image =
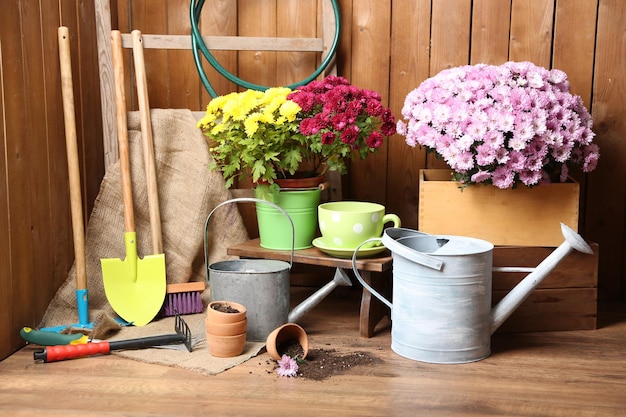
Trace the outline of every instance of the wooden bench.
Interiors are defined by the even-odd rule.
[[[391,281],[390,276],[386,273],[391,272],[392,259],[388,251],[383,256],[358,259],[356,263],[357,268],[363,279],[374,288],[390,287]],[[361,300],[359,325],[361,337],[368,338],[373,336],[375,327],[385,315],[389,314],[389,309],[364,289]],[[336,268],[352,271],[352,260],[330,256],[315,247],[294,251],[293,263]],[[291,250],[273,250],[262,248],[259,239],[255,239],[227,248],[227,254],[247,258],[282,260],[289,262],[291,258]]]

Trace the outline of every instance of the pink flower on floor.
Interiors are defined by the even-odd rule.
[[[292,358],[287,355],[283,354],[282,358],[278,361],[278,367],[275,371],[281,376],[287,376],[289,377],[297,375],[298,367],[296,360]]]

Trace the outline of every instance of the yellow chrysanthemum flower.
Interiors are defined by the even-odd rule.
[[[297,115],[301,111],[301,107],[296,103],[290,100],[286,100],[285,102],[281,104],[279,111],[281,115],[285,117],[289,122],[294,121]]]
[[[244,124],[245,132],[248,137],[252,137],[256,131],[257,131],[262,118],[262,114],[258,113],[254,113],[250,115],[244,120]]]

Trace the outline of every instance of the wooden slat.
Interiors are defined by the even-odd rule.
[[[337,0],[339,5],[341,22],[341,34],[338,51],[336,55],[336,59],[338,71],[339,74],[349,77],[352,71],[352,65],[351,61],[352,53],[352,46],[351,37],[353,22],[352,16],[353,14],[353,0]]]
[[[557,2],[555,15],[552,66],[566,72],[571,84],[571,93],[581,96],[586,107],[590,109],[596,34],[597,0],[581,0],[565,1],[561,0]],[[587,178],[577,170],[571,173],[581,184],[581,188],[585,189]],[[581,198],[580,205],[581,214],[585,212],[587,202],[585,198]],[[585,219],[581,218],[579,224],[581,231],[585,228]]]
[[[353,11],[352,42],[352,71],[349,79],[355,86],[376,91],[381,95],[383,105],[387,106],[389,98],[389,66],[390,48],[388,37],[391,32],[391,17],[388,11],[391,6],[391,1],[365,0]],[[349,170],[360,174],[349,176],[349,191],[345,198],[376,202],[386,204],[385,184],[387,183],[387,172],[379,167],[384,166],[387,158],[387,145],[383,145],[374,153],[369,155],[365,161],[357,159],[349,165]]]
[[[198,87],[199,81],[199,76],[192,58],[192,52],[189,50],[173,50],[168,48],[167,54],[168,68],[171,75],[167,78],[171,79],[168,86],[170,92],[168,104],[168,108],[182,108],[194,110],[199,110],[206,107],[206,102],[203,101],[201,92]],[[191,46],[190,40],[191,24],[189,17],[189,0],[171,0],[167,2],[167,29],[171,36],[184,36],[189,42],[189,46]],[[145,45],[147,33],[142,36],[144,45]],[[145,50],[148,53],[147,47]]]
[[[471,0],[445,0],[433,2],[432,9],[431,48],[430,69],[430,76],[434,76],[442,70],[449,68],[468,64],[470,51],[469,47],[471,19]],[[446,168],[447,166],[442,160],[436,159],[433,154],[428,154],[426,168]]]
[[[277,29],[276,36],[283,38],[295,38],[301,36],[316,37],[317,25],[312,24],[311,16],[318,16],[317,7],[317,0],[277,0]],[[301,52],[289,49],[285,49],[290,52],[281,52],[277,54],[277,78],[281,81],[281,85],[291,85],[305,79],[316,71],[319,53]],[[322,39],[320,37],[316,46],[320,48],[319,50],[315,49],[309,51],[323,51]]]
[[[239,30],[238,35],[243,36],[252,36],[275,37],[277,32],[277,27],[276,0],[245,0],[239,4],[238,19]],[[242,51],[238,53],[239,60],[238,65],[238,73],[240,78],[248,82],[268,86],[275,86],[281,83],[277,78],[277,73],[276,52],[272,51]]]
[[[471,0],[443,0],[432,3],[432,17],[433,25],[431,29],[431,45],[430,76],[434,75],[444,69],[469,64],[469,55],[471,16]]]
[[[46,113],[45,66],[42,50],[42,32],[40,10],[37,4],[20,2],[4,6],[0,21],[1,29],[2,70],[3,140],[3,160],[2,187],[3,193],[2,228],[8,233],[3,236],[2,255],[3,271],[9,272],[1,278],[8,311],[0,319],[1,335],[6,338],[0,346],[0,358],[24,344],[19,337],[20,323],[35,325],[55,290],[49,283],[43,283],[39,289],[38,280],[42,277],[48,279],[53,273],[56,249],[50,234],[51,228],[51,199],[64,197],[50,195],[49,184],[50,178],[48,150],[54,146],[50,141],[63,139],[55,134],[49,135]],[[39,99],[32,99],[33,91],[37,92]],[[53,76],[59,73],[52,71]]]
[[[31,100],[24,101],[25,125],[21,127],[22,155],[24,166],[41,167],[36,171],[29,169],[24,173],[28,187],[22,190],[30,216],[30,223],[24,238],[30,240],[30,248],[35,256],[24,254],[32,265],[30,268],[34,277],[50,276],[55,250],[53,240],[45,237],[52,229],[50,213],[52,198],[50,191],[49,152],[56,145],[52,143],[54,136],[48,136],[46,124],[40,122],[47,106],[43,100]],[[41,11],[35,3],[22,3],[20,18],[21,22],[22,39],[24,71],[24,91],[26,98],[28,90],[45,91],[46,80],[44,79],[46,66],[43,53],[29,53],[43,48],[42,42]],[[34,322],[37,318],[36,310],[44,309],[48,302],[46,295],[54,292],[56,288],[50,289],[47,284],[43,284],[41,292],[37,291],[37,281],[20,281],[22,296],[29,298],[36,307],[30,309],[27,302],[23,311],[28,322]],[[54,198],[62,198],[68,195],[66,190]],[[41,138],[37,142],[32,138]],[[39,211],[38,206],[44,209]]]
[[[581,96],[586,106],[590,109],[596,34],[596,29],[598,0],[558,0],[555,17],[554,37],[552,66],[566,72],[571,85],[571,93]]]
[[[306,37],[297,37],[293,38],[283,37],[235,36],[201,36],[208,49],[213,50],[223,50],[268,51],[286,51],[299,52],[303,51],[316,52],[324,51],[322,38]],[[191,39],[189,35],[156,35],[147,33],[143,36],[146,49],[172,49],[191,50]],[[123,34],[122,39],[124,48],[131,48],[132,43],[130,34]]]
[[[619,0],[601,0],[598,14],[598,30],[595,65],[592,109],[597,136],[596,140],[601,149],[601,157],[597,170],[589,176],[586,221],[587,237],[600,243],[603,251],[603,260],[600,265],[600,295],[612,299],[624,298],[626,294],[626,278],[624,261],[626,254],[624,237],[626,205],[626,185],[620,180],[625,170],[623,161],[626,154],[626,108],[623,100],[626,89],[626,81],[623,76],[626,63],[626,3]]]
[[[200,31],[203,35],[222,36],[237,36],[237,2],[230,0],[208,0],[205,4],[199,20]],[[236,86],[219,73],[202,58],[203,66],[204,71],[212,87],[219,96],[237,90]],[[231,73],[237,73],[237,51],[224,51],[216,50],[212,54],[213,56],[221,66]],[[211,99],[204,86],[200,86],[203,106],[203,110]]]
[[[170,108],[171,95],[178,93],[171,89],[169,79],[174,78],[175,71],[169,67],[168,50],[163,50],[152,49],[145,51],[145,66],[149,99],[152,108]],[[168,33],[168,0],[131,0],[130,5],[130,25],[124,28],[120,28],[122,32],[130,33],[134,30],[139,30],[143,33]],[[132,106],[128,110],[138,110],[137,99],[133,97]],[[137,90],[134,86],[134,81],[131,81],[130,95],[135,96]],[[129,64],[128,68],[134,68],[134,64]],[[136,79],[132,73],[132,80]]]
[[[112,19],[112,30],[119,30],[122,32],[130,32],[131,22],[131,16],[129,15],[130,5],[130,0],[116,0],[113,2],[117,5],[115,12],[111,11],[111,14],[117,16],[115,23]],[[123,55],[124,69],[125,93],[127,98],[126,103],[128,111],[133,111],[133,98],[136,90],[132,84],[131,84],[135,78],[133,73],[131,73],[131,68],[133,64],[132,53],[129,51],[125,51]],[[110,48],[111,40],[111,34],[107,32],[103,38]],[[115,107],[111,107],[109,111],[115,112]],[[108,86],[108,88],[114,89],[114,85],[112,84]],[[117,147],[117,141],[113,146]],[[111,65],[110,61],[106,65]],[[109,18],[107,15],[105,18]]]
[[[320,10],[322,18],[318,20],[318,33],[321,33],[324,50],[318,60],[318,66],[327,57],[330,52],[330,48],[333,42],[337,28],[337,24],[341,25],[341,15],[338,20],[335,20],[334,11],[329,0],[317,0],[317,9]],[[322,77],[328,75],[337,75],[337,63],[336,53],[335,53],[327,68],[321,76]],[[341,28],[339,28],[339,32],[341,32]]]
[[[500,1],[496,3],[490,0],[474,0],[472,10],[472,21],[471,50],[470,63],[473,64],[481,63],[498,65],[508,60],[509,44],[510,16],[511,11],[510,6],[510,0],[506,1]]]
[[[390,77],[394,80],[390,87],[390,108],[397,119],[402,118],[401,113],[406,95],[429,76],[431,2],[427,0],[403,0],[393,2],[392,19]],[[402,136],[396,135],[389,138],[387,166],[393,168],[387,169],[388,180],[386,201],[387,211],[395,213],[401,218],[404,227],[417,229],[417,219],[415,215],[418,209],[418,183],[416,179],[420,169],[425,168],[426,159],[424,150],[407,146]]]
[[[9,149],[10,140],[4,128],[0,132],[0,145],[4,152],[0,156],[0,236],[5,236],[0,241],[0,278],[0,304],[10,307],[0,309],[0,360],[16,350],[23,345],[17,338],[14,332],[17,327],[16,321],[21,318],[14,316],[12,309],[14,301],[12,265],[11,230],[11,223],[10,218],[12,214],[9,196],[10,189],[8,172],[9,158],[14,158],[5,151]],[[5,8],[0,18],[0,27],[6,27],[8,19],[14,19],[17,15],[14,5]],[[5,65],[3,61],[0,67],[0,79],[4,82],[16,76],[13,66]],[[0,41],[0,58],[8,57],[12,46]],[[4,110],[0,114],[0,125],[4,127],[7,123]]]
[[[553,20],[554,16],[554,0],[513,0],[511,14],[511,38],[509,52],[509,59],[516,61],[530,61],[537,65],[549,68],[551,63]]]
[[[119,155],[117,145],[117,139],[115,115],[115,104],[114,97],[112,59],[110,42],[111,24],[111,7],[110,0],[94,0],[95,14],[95,25],[97,41],[97,52],[99,67],[100,92],[104,161],[104,166],[107,167],[112,163],[119,159]]]
[[[93,23],[90,18],[87,24],[83,19],[94,16],[94,2],[72,2],[68,0],[76,9],[76,24],[71,27],[73,72],[74,87],[75,91],[77,133],[79,142],[79,154],[81,161],[83,211],[86,224],[100,189],[100,185],[105,171],[105,158],[102,146],[93,146],[96,139],[102,140],[103,124],[102,107],[102,101],[97,93],[100,87],[100,79],[93,76],[88,76],[84,74],[97,74],[100,68],[97,49],[93,46],[97,44],[97,33],[93,29]],[[50,16],[48,20],[50,27],[56,26],[59,19],[56,13],[51,11],[44,12]],[[67,172],[67,164],[60,164],[59,168]],[[51,55],[55,55],[57,48],[55,44],[54,51]],[[48,10],[53,10],[54,6],[50,5]]]

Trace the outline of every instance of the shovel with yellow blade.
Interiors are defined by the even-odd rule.
[[[142,326],[147,324],[157,316],[164,302],[166,289],[166,267],[164,254],[147,255],[142,259],[138,258],[130,168],[130,162],[125,99],[121,33],[117,31],[112,31],[112,54],[114,69],[117,130],[124,211],[124,237],[126,256],[124,260],[115,258],[107,259],[101,259],[103,281],[106,297],[114,311],[123,319],[137,326]]]

